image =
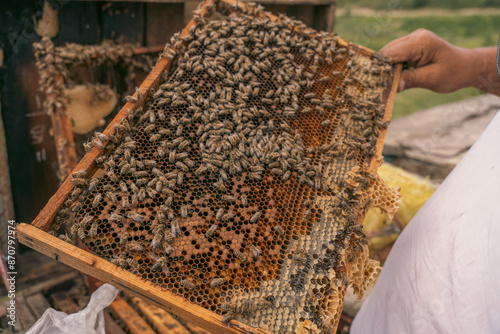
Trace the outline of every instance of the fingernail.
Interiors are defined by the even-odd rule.
[[[401,91],[404,90],[405,85],[405,81],[401,79],[399,83],[398,90],[399,93]]]

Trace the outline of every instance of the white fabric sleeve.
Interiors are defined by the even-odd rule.
[[[57,311],[53,309],[47,309],[39,320],[30,328],[26,334],[101,334],[105,334],[104,317],[102,310],[112,303],[119,291],[114,287],[108,284],[104,284],[93,293],[87,306],[79,312],[68,315],[63,312]]]
[[[352,334],[454,333],[500,333],[500,112],[495,117],[474,145],[403,231],[393,247],[372,292],[355,318],[351,328]]]

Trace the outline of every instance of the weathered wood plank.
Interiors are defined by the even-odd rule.
[[[144,317],[148,319],[155,331],[160,334],[192,334],[184,326],[171,315],[167,312],[160,308],[154,305],[147,303],[139,298],[135,297],[131,299],[132,303]]]
[[[33,314],[28,306],[26,301],[24,297],[16,298],[16,324],[15,328],[19,330],[25,329],[29,329],[37,320]]]
[[[35,293],[46,290],[59,285],[67,281],[75,278],[81,275],[81,273],[75,271],[64,275],[55,277],[37,284],[33,284],[33,285],[20,291],[17,291],[16,294],[20,296],[28,296]]]
[[[106,334],[126,334],[125,332],[116,322],[109,314],[106,310],[103,310],[104,317],[105,321],[105,330]]]
[[[392,116],[392,112],[397,91],[399,83],[403,65],[398,63],[395,67],[394,78],[392,84],[386,103],[386,109],[384,115],[383,120],[389,122]],[[381,130],[377,140],[376,147],[376,153],[369,162],[369,168],[370,172],[375,174],[379,166],[382,161],[382,153],[387,132],[387,128]]]
[[[164,3],[160,4],[156,3],[146,3],[146,13],[145,29],[146,39],[146,45],[150,46],[161,45],[165,45],[173,34],[183,29],[184,25],[184,3]]]
[[[28,305],[36,319],[40,319],[43,314],[47,309],[51,308],[51,305],[49,303],[41,293],[36,293],[36,294],[29,296],[26,297],[26,304]]]
[[[110,39],[124,43],[136,43],[140,45],[144,45],[144,4],[136,2],[135,3],[119,2],[112,3],[110,2],[106,2],[101,4],[102,39]]]
[[[54,2],[55,8],[59,10],[59,24],[60,28],[58,36],[54,40],[54,44],[59,45],[68,42],[83,44],[97,44],[100,42],[99,19],[99,13],[100,7],[98,2],[64,1],[66,2]]]
[[[50,297],[55,309],[59,310],[66,313],[67,314],[75,313],[81,310],[79,308],[78,306],[72,298],[70,297],[66,291],[58,291],[51,294]]]
[[[133,309],[118,295],[115,300],[109,305],[108,310],[110,311],[125,324],[128,330],[132,334],[155,334],[155,331],[141,318],[137,312]]]

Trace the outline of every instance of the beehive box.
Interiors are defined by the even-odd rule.
[[[314,31],[284,16],[273,16],[256,6],[226,0],[205,2],[188,26],[166,46],[164,54],[145,81],[104,132],[95,136],[86,155],[31,225],[21,224],[17,231],[21,242],[84,272],[148,300],[215,333],[333,333],[339,320],[346,287],[351,284],[359,297],[377,273],[378,263],[368,258],[366,242],[361,225],[365,212],[375,205],[393,216],[399,199],[399,191],[386,187],[376,173],[401,68],[392,68],[387,60],[367,49],[347,42],[334,35]],[[83,243],[83,250],[54,236],[70,218],[75,218],[70,235]]]

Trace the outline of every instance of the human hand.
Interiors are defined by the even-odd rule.
[[[484,58],[479,50],[470,50],[457,47],[440,38],[436,34],[424,29],[419,29],[407,35],[389,43],[380,50],[381,54],[390,58],[395,63],[403,62],[408,65],[408,69],[403,70],[400,81],[398,91],[415,87],[426,88],[441,93],[451,92],[467,86],[477,86],[477,80],[484,68]]]

